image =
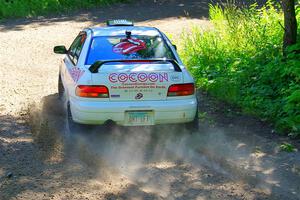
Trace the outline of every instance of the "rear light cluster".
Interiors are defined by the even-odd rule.
[[[77,86],[75,94],[80,97],[93,98],[108,98],[109,96],[109,92],[107,87],[105,86],[100,85],[98,86],[80,85],[81,86]]]
[[[109,98],[109,92],[107,87],[102,85],[97,86],[89,85],[79,85],[81,86],[77,86],[76,91],[75,90],[76,95],[80,97],[93,98]],[[189,83],[185,84],[176,84],[172,85],[169,87],[167,96],[171,97],[176,96],[184,96],[193,95],[195,92],[195,88],[193,83]]]
[[[179,84],[171,85],[168,90],[168,95],[169,97],[176,96],[184,96],[193,95],[195,92],[195,88],[193,83],[190,83],[186,84]]]

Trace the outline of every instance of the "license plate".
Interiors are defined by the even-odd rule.
[[[128,111],[130,112],[126,112],[126,119],[127,125],[135,126],[142,125],[153,125],[154,123],[153,116],[153,112],[151,111]]]

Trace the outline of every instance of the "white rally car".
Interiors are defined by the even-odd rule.
[[[54,46],[54,53],[65,54],[60,66],[58,88],[60,98],[64,95],[68,104],[68,116],[70,129],[79,124],[99,125],[111,122],[124,126],[142,126],[164,124],[176,124],[181,123],[190,128],[194,129],[198,127],[197,104],[194,81],[191,75],[184,66],[177,53],[176,48],[164,34],[156,28],[150,27],[134,26],[132,22],[124,20],[113,20],[107,22],[107,26],[103,27],[87,28],[80,32],[68,50],[63,46]]]

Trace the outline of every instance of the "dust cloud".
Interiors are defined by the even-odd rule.
[[[83,131],[74,133],[70,132],[67,126],[66,105],[63,101],[58,100],[57,93],[43,98],[41,104],[34,104],[30,106],[28,121],[31,127],[33,134],[35,143],[39,146],[41,158],[47,162],[81,163],[85,169],[93,171],[93,177],[100,181],[105,181],[126,180],[126,182],[138,185],[145,191],[158,194],[161,197],[166,198],[171,194],[175,179],[179,179],[183,172],[178,169],[178,165],[188,172],[193,179],[197,179],[197,174],[216,177],[216,182],[220,181],[226,177],[230,180],[237,180],[241,178],[254,186],[259,184],[264,190],[269,189],[259,178],[252,174],[248,174],[236,168],[237,163],[235,162],[239,157],[247,155],[248,151],[243,149],[243,144],[233,141],[219,129],[209,129],[203,127],[197,132],[191,132],[178,125],[169,125],[150,127],[123,127],[115,126],[111,127],[101,126],[88,127]],[[239,152],[236,148],[240,148]]]

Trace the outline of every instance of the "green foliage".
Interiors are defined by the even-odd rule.
[[[213,25],[212,29],[204,31],[196,27],[193,29],[192,34],[183,34],[183,51],[180,52],[185,62],[189,67],[195,78],[199,87],[206,90],[211,94],[222,100],[238,105],[246,112],[260,117],[263,119],[273,122],[281,132],[288,132],[293,136],[300,136],[300,54],[296,54],[295,51],[300,49],[300,43],[290,47],[289,52],[286,58],[282,56],[283,22],[283,14],[281,10],[280,4],[269,1],[261,8],[257,8],[256,3],[248,8],[239,8],[233,5],[228,5],[223,8],[219,6],[210,6],[210,19]],[[300,39],[300,9],[298,5],[297,9],[298,29]]]
[[[280,145],[281,152],[282,151],[289,152],[289,153],[297,151],[296,150],[296,149],[292,144],[288,143],[284,143]]]
[[[0,0],[0,19],[10,18],[15,17],[26,17],[37,16],[46,14],[51,13],[55,13],[69,11],[76,9],[83,8],[89,8],[97,6],[106,5],[112,3],[119,2],[123,2],[127,0]]]

